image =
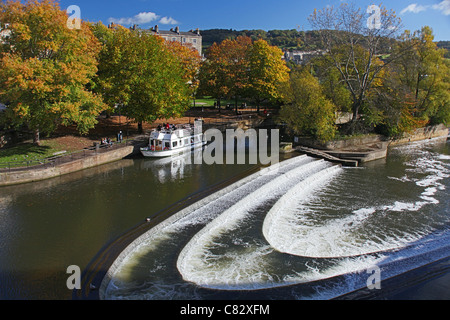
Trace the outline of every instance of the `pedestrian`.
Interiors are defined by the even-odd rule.
[[[118,134],[118,135],[117,139],[119,143],[122,143],[123,137],[122,131],[121,130]]]

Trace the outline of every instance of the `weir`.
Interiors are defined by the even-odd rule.
[[[217,236],[232,231],[238,225],[245,220],[250,211],[270,200],[279,198],[297,183],[307,185],[308,179],[313,179],[317,182],[329,179],[339,172],[339,166],[330,167],[329,163],[322,160],[318,160],[297,167],[279,176],[243,198],[221,214],[220,216],[208,224],[204,229],[197,233],[185,247],[180,254],[177,262],[177,266],[184,279],[206,287],[217,287],[217,284],[213,284],[208,281],[204,282],[204,276],[210,267],[208,263],[208,257],[204,255],[207,248],[213,245]],[[226,281],[223,276],[226,272],[219,275],[211,275],[215,279],[223,279],[220,281]],[[233,279],[228,279],[227,286],[229,289],[234,288]],[[238,270],[242,274],[249,274],[251,270]],[[219,287],[223,289],[224,285]]]
[[[124,249],[118,256],[105,275],[101,284],[100,297],[102,298],[115,276],[120,270],[121,266],[135,253],[148,246],[153,247],[167,238],[167,235],[176,233],[186,227],[198,224],[205,225],[215,218],[241,198],[249,194],[253,191],[268,183],[279,175],[294,169],[303,164],[314,161],[314,159],[305,155],[302,155],[265,168],[229,186],[224,188],[185,208],[168,218],[139,237]]]
[[[434,212],[435,207],[443,208],[440,202],[448,184],[443,181],[450,177],[449,156],[423,151],[423,155],[405,156],[405,170],[390,171],[383,166],[368,166],[357,170],[347,169],[306,155],[291,159],[252,175],[192,205],[150,230],[119,257],[109,273],[110,277],[104,281],[103,298],[112,299],[124,296],[138,297],[140,293],[149,299],[193,297],[270,297],[277,292],[283,292],[284,296],[305,297],[313,290],[318,297],[327,299],[364,287],[367,279],[366,270],[372,266],[382,267],[382,279],[395,276],[432,260],[446,257],[449,245],[448,215],[442,210]],[[151,273],[145,281],[134,284],[120,282],[135,269],[131,266],[140,263]],[[157,256],[170,251],[171,263],[159,262]],[[409,190],[407,199],[401,196],[407,193],[398,192],[390,198],[393,191],[403,188]],[[400,176],[390,176],[398,171]]]

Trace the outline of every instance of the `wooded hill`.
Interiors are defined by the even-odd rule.
[[[319,49],[323,49],[320,37],[319,32],[315,31],[299,31],[295,29],[287,30],[272,30],[268,31],[262,30],[243,30],[239,31],[231,29],[209,29],[207,30],[202,30],[201,32],[203,39],[203,49],[205,50],[211,46],[215,42],[219,43],[226,39],[235,39],[239,36],[248,36],[253,40],[262,39],[267,41],[270,45],[279,47],[284,50],[295,50],[310,51]],[[438,47],[447,49],[446,57],[450,59],[450,41],[441,41],[437,43]],[[379,48],[384,52],[388,52],[394,40],[389,39]]]

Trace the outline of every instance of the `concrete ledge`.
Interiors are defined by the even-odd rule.
[[[329,154],[320,150],[304,147],[296,147],[297,151],[305,153],[311,156],[321,158],[334,163],[340,164],[344,166],[351,167],[358,167],[358,161],[354,159],[346,159],[337,157]]]
[[[325,143],[321,143],[310,138],[306,137],[298,137],[296,144],[302,147],[308,147],[340,159],[355,160],[361,163],[382,159],[387,157],[388,147],[407,143],[417,141],[439,138],[447,139],[449,135],[449,128],[444,125],[436,125],[417,129],[413,132],[405,135],[398,139],[389,139],[380,135],[370,135],[357,137],[349,139],[332,141]]]

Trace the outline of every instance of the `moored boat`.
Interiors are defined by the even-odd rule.
[[[155,129],[150,133],[149,144],[146,148],[141,148],[141,153],[146,157],[152,157],[157,158],[168,157],[177,154],[190,151],[195,148],[201,147],[206,144],[206,141],[201,126],[186,124],[185,125],[173,126],[166,128],[161,128]]]

